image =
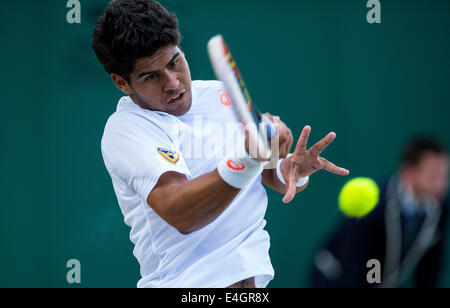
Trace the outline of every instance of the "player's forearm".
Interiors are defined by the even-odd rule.
[[[220,177],[216,169],[215,171],[205,174],[190,181],[170,187],[167,191],[167,195],[164,214],[166,220],[183,234],[187,234],[200,229],[206,226],[212,222],[224,212],[240,190],[229,185]]]

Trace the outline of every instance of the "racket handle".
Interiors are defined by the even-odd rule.
[[[264,116],[261,117],[261,118],[263,122],[267,125],[267,139],[270,140],[276,136],[277,136],[278,132],[278,130],[276,126],[268,117]]]

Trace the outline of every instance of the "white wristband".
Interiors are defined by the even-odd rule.
[[[278,179],[281,180],[279,181],[285,185],[286,185],[286,183],[283,177],[281,170],[281,165],[284,160],[285,159],[280,159],[278,162],[276,170]],[[300,178],[296,184],[296,187],[301,187],[305,185],[309,180],[309,176],[305,176],[307,177]],[[287,156],[289,157],[293,154],[291,154]]]
[[[260,175],[262,171],[265,164],[264,162],[261,162],[250,157],[246,157],[244,158],[226,158],[222,160],[219,164],[217,169],[219,174],[225,182],[234,187],[240,189],[244,188],[248,184],[254,181],[255,178]]]

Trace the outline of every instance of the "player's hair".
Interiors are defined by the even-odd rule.
[[[113,73],[117,74],[129,82],[130,82],[129,76],[133,71],[136,60],[143,57],[149,57],[153,55],[161,48],[173,45],[179,45],[181,38],[178,28],[178,22],[176,17],[170,13],[157,2],[150,0],[116,0],[111,2],[105,9],[103,13],[98,19],[93,35],[92,42],[92,46],[99,60],[109,74]]]
[[[405,166],[417,166],[420,162],[423,157],[426,153],[431,153],[435,154],[442,155],[446,154],[446,151],[443,145],[434,137],[422,136],[412,138],[403,152],[402,161]]]

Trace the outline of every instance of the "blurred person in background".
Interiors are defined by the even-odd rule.
[[[366,217],[360,220],[346,219],[340,224],[325,246],[314,256],[314,266],[311,278],[311,287],[437,287],[444,259],[444,247],[449,204],[448,187],[449,160],[447,152],[439,141],[430,137],[417,137],[408,144],[404,152],[399,170],[386,181],[380,184],[380,200],[375,210]],[[366,263],[373,258],[381,262],[381,283],[370,284],[367,280],[368,273],[371,269]]]

